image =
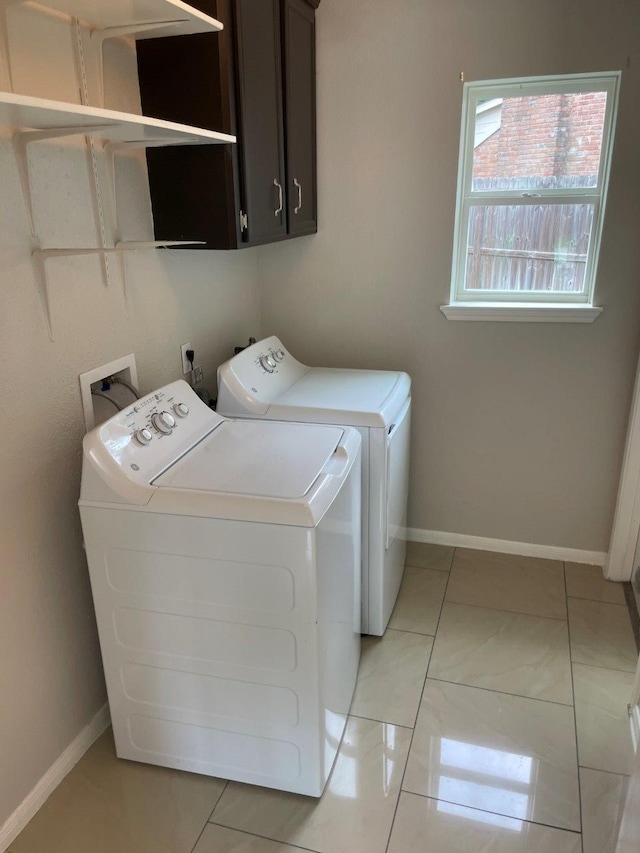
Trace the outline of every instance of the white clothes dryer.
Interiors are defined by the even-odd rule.
[[[225,416],[350,426],[357,428],[362,438],[362,632],[382,636],[390,618],[403,576],[406,553],[407,502],[409,474],[411,379],[405,372],[316,368],[299,363],[276,336],[271,336],[248,347],[218,368],[218,411]]]
[[[80,508],[117,753],[119,757],[320,797],[336,756],[353,693],[359,660],[360,628],[360,437],[355,430],[321,426],[226,420],[205,406],[185,382],[177,381],[143,398],[85,436]]]

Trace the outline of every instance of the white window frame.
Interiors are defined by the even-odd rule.
[[[473,320],[504,320],[592,322],[603,310],[593,305],[596,274],[610,170],[621,72],[610,72],[469,82],[464,84],[463,97],[450,303],[441,309],[448,319]],[[476,105],[479,100],[553,94],[580,93],[591,91],[607,91],[607,97],[601,154],[596,188],[542,189],[529,196],[521,190],[472,191],[472,182]],[[513,203],[515,199],[520,204],[570,204],[588,202],[594,205],[594,217],[585,270],[584,291],[580,293],[557,293],[526,291],[484,291],[464,289],[467,265],[469,215],[472,207]]]

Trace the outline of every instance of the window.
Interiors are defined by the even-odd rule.
[[[620,73],[599,74],[466,83],[464,89],[452,279],[451,305],[442,307],[445,314],[458,319],[484,319],[473,312],[481,308],[489,319],[511,319],[499,313],[510,308],[513,319],[574,319],[579,312],[582,320],[592,321],[600,310],[593,307],[594,282],[605,203]],[[583,309],[569,317],[566,308]],[[464,309],[456,317],[456,307]]]

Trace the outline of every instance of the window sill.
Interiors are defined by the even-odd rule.
[[[566,305],[546,303],[542,304],[469,302],[444,305],[439,308],[448,320],[463,321],[524,322],[569,323],[593,323],[602,312],[602,308],[586,305]]]

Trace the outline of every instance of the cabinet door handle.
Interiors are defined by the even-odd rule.
[[[275,216],[278,217],[282,213],[283,207],[283,190],[282,186],[278,180],[274,177],[273,185],[278,189],[279,195],[279,205],[275,212]]]
[[[298,189],[298,205],[294,209],[294,213],[297,215],[302,208],[302,186],[295,177],[293,181],[294,186]]]

